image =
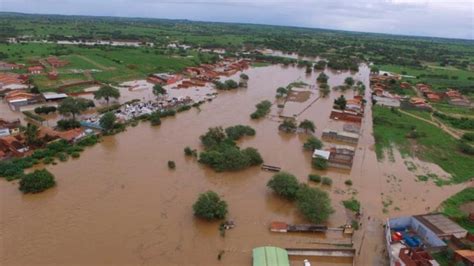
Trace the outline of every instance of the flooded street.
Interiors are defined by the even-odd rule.
[[[128,128],[126,132],[103,138],[102,143],[87,149],[80,157],[48,168],[56,177],[58,186],[38,195],[22,195],[14,182],[0,181],[1,208],[0,219],[0,265],[251,265],[252,249],[259,246],[272,245],[284,248],[303,248],[326,247],[329,241],[343,243],[351,240],[338,232],[329,232],[325,235],[271,233],[268,228],[271,221],[294,223],[306,222],[297,212],[295,205],[274,195],[265,185],[273,174],[256,167],[233,173],[218,173],[183,155],[185,146],[201,149],[199,138],[209,127],[242,124],[252,126],[257,132],[256,137],[247,137],[238,143],[243,148],[251,146],[259,150],[266,164],[274,165],[294,174],[305,184],[309,173],[318,173],[311,168],[311,153],[303,151],[302,146],[308,136],[279,133],[277,119],[251,120],[249,116],[261,100],[274,101],[277,88],[295,81],[303,81],[314,86],[318,72],[306,76],[304,68],[273,66],[245,70],[249,77],[248,88],[222,92],[211,102],[172,117],[165,118],[161,126],[152,128],[148,122]],[[319,174],[333,178],[332,188],[323,188],[329,192],[335,212],[329,219],[329,227],[338,227],[347,223],[347,214],[340,201],[351,198],[353,189],[361,203],[363,215],[362,229],[356,232],[353,245],[357,250],[356,265],[383,265],[385,258],[381,222],[390,215],[417,214],[433,210],[444,199],[462,189],[463,185],[438,187],[431,182],[416,182],[415,173],[408,171],[403,159],[396,156],[395,161],[377,162],[373,146],[371,111],[368,102],[352,171],[330,170]],[[207,222],[194,218],[192,206],[199,194],[208,190],[215,190],[229,205],[229,217],[237,226],[221,237],[218,228],[219,222]],[[327,98],[320,98],[299,116],[298,120],[309,119],[315,122],[317,138],[325,128],[342,129],[343,122],[330,120],[329,116],[333,102],[341,93],[333,90]],[[316,265],[353,265],[351,260],[322,258],[310,260]],[[342,84],[350,72],[337,73],[326,70],[331,87]],[[366,85],[366,100],[369,95],[369,68],[362,65],[360,72],[353,75],[354,79],[363,81]],[[176,161],[176,170],[167,169],[167,160]],[[384,214],[384,202],[388,197],[393,202]],[[351,190],[343,183],[350,178],[354,184]],[[216,260],[220,250],[225,252],[221,261]],[[353,90],[345,92],[347,99],[352,98]],[[386,182],[391,175],[396,176],[396,181]],[[127,100],[135,98],[127,94]]]

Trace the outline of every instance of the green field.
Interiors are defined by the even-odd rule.
[[[473,177],[474,171],[473,156],[465,155],[458,150],[458,141],[453,138],[449,135],[433,125],[401,113],[396,110],[392,111],[391,109],[378,106],[374,106],[373,110],[375,146],[378,159],[384,159],[384,152],[389,152],[394,148],[398,149],[403,156],[413,156],[425,161],[434,163],[440,166],[443,170],[452,175],[451,181],[455,183],[460,183],[468,180]],[[406,138],[414,127],[418,133],[426,135],[416,138]],[[417,149],[413,149],[416,143]]]

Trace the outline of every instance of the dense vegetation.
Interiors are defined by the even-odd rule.
[[[328,193],[320,189],[310,187],[305,184],[299,184],[297,178],[292,174],[285,172],[281,172],[276,174],[275,174],[267,184],[267,186],[273,190],[276,194],[289,200],[294,200],[301,214],[307,218],[311,223],[321,223],[325,222],[333,211]],[[314,176],[310,175],[310,180]]]
[[[263,163],[260,153],[254,148],[249,147],[241,150],[235,142],[244,135],[254,135],[255,131],[250,127],[238,125],[239,126],[229,127],[224,131],[222,127],[209,128],[208,132],[200,137],[202,143],[205,149],[199,156],[199,162],[208,165],[216,171],[234,171],[243,169]]]

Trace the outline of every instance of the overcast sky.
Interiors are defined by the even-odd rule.
[[[8,11],[32,13],[94,15],[183,19],[206,21],[237,22],[311,27],[333,29],[414,35],[474,39],[474,0],[292,0],[153,0],[0,0],[0,11]]]

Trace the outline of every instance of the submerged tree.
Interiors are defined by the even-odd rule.
[[[299,186],[297,178],[293,175],[289,173],[285,172],[281,172],[274,175],[267,184],[267,186],[273,190],[276,193],[281,196],[291,200],[294,199],[299,188]]]
[[[101,99],[105,99],[108,106],[110,98],[114,98],[117,99],[120,97],[120,93],[119,90],[113,87],[109,86],[102,86],[101,88],[94,93],[94,99],[98,100]]]
[[[203,218],[207,220],[221,219],[225,218],[227,212],[227,203],[223,200],[221,200],[217,193],[211,191],[207,191],[207,192],[200,194],[197,201],[194,203],[193,208],[194,214],[198,217]]]
[[[303,129],[306,132],[304,133],[310,132],[314,133],[316,128],[313,122],[309,120],[305,119],[299,124],[299,128]]]
[[[306,185],[302,185],[298,190],[296,196],[296,200],[297,206],[299,210],[310,222],[315,223],[321,223],[325,222],[334,211],[331,206],[331,202],[327,192],[317,188],[313,188]]]
[[[297,126],[294,120],[292,119],[285,119],[279,126],[279,130],[286,132],[296,132]]]
[[[347,77],[344,81],[344,83],[348,86],[353,86],[355,82],[353,78],[351,77]]]
[[[314,151],[316,149],[321,149],[323,146],[322,142],[320,140],[313,136],[310,136],[307,140],[303,145],[303,148],[306,150]]]
[[[345,110],[347,102],[344,96],[345,95],[341,95],[341,96],[334,100],[334,103],[337,108],[337,109],[344,110]]]

